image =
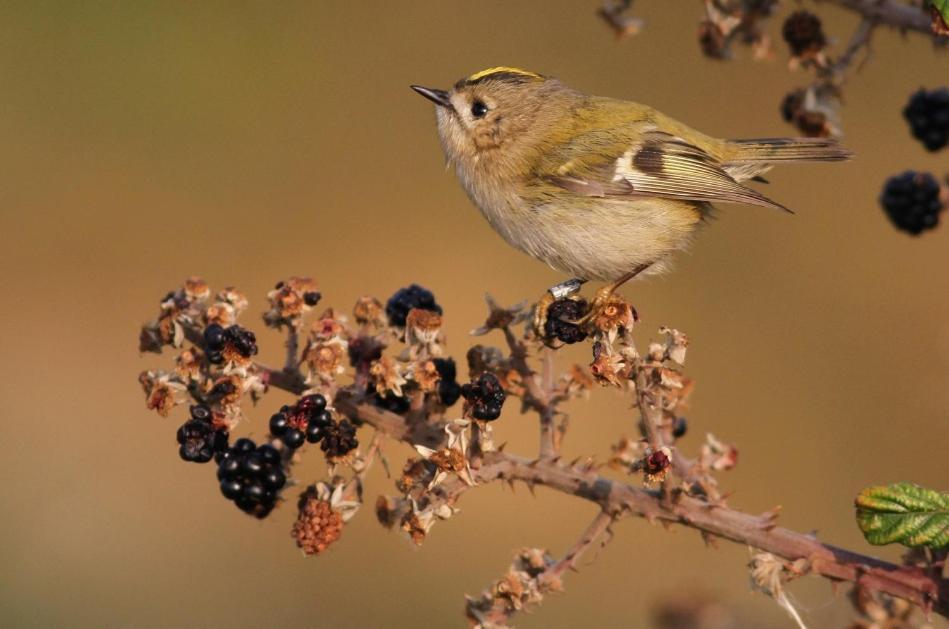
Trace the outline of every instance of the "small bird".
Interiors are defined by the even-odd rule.
[[[438,131],[447,162],[453,166],[467,194],[495,230],[514,247],[574,278],[547,290],[535,312],[534,327],[542,337],[547,307],[557,298],[567,296],[591,279],[610,282],[597,292],[580,324],[595,318],[617,288],[634,277],[667,271],[672,254],[686,248],[716,202],[743,203],[791,211],[740,182],[751,180],[764,181],[760,176],[780,162],[839,161],[851,158],[853,154],[832,140],[809,138],[771,138],[727,141],[707,136],[647,106],[633,102],[588,95],[567,86],[555,78],[512,67],[492,67],[459,80],[450,90],[410,86],[436,105]]]

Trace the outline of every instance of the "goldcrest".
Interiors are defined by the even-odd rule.
[[[632,276],[665,271],[672,255],[687,246],[716,201],[788,209],[742,183],[759,177],[778,163],[847,160],[852,154],[832,140],[809,138],[774,138],[743,140],[723,140],[707,136],[647,106],[633,102],[587,95],[547,76],[512,67],[494,67],[460,80],[449,90],[412,86],[414,90],[435,103],[439,137],[449,165],[453,166],[466,192],[494,229],[512,246],[581,281],[602,280],[613,282],[601,299]]]

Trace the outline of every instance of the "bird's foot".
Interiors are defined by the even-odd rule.
[[[613,296],[617,286],[610,284],[597,290],[585,314],[580,319],[571,322],[584,329],[588,329],[592,323],[605,314],[612,306]]]
[[[572,279],[562,282],[548,289],[538,301],[535,307],[532,325],[534,333],[538,338],[543,339],[549,336],[547,328],[548,316],[550,307],[556,301],[568,298],[578,292],[585,281],[578,278],[572,278]]]

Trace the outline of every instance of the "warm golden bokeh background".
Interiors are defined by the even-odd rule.
[[[380,529],[368,508],[346,529],[340,545],[322,558],[304,560],[287,536],[294,510],[284,507],[262,524],[243,516],[219,496],[211,469],[178,461],[173,436],[184,415],[163,419],[146,411],[136,375],[171,358],[137,355],[138,324],[155,315],[159,298],[189,274],[202,274],[216,287],[236,283],[253,299],[246,322],[259,333],[265,359],[279,355],[281,338],[259,324],[264,293],[276,280],[294,273],[318,277],[327,304],[346,309],[364,292],[384,297],[413,280],[433,289],[446,311],[450,351],[462,358],[468,329],[481,322],[485,290],[507,303],[534,296],[562,277],[506,247],[474,210],[441,160],[430,105],[408,90],[409,83],[444,85],[488,65],[513,64],[551,73],[584,90],[647,102],[712,134],[740,137],[790,133],[776,112],[782,94],[807,77],[785,71],[782,44],[774,61],[715,63],[700,56],[695,39],[699,2],[637,1],[648,28],[639,36],[619,44],[593,14],[597,1],[287,2],[7,2],[0,4],[0,246],[4,512],[0,529],[0,625],[11,627],[266,627],[459,626],[464,592],[475,594],[503,571],[514,548],[535,544],[562,553],[594,513],[591,506],[540,490],[536,498],[490,486],[464,497],[461,516],[437,526],[422,549]],[[722,479],[737,507],[759,512],[781,503],[785,527],[819,530],[820,538],[894,559],[897,548],[869,549],[854,525],[850,500],[865,485],[905,479],[946,489],[949,403],[949,233],[945,227],[916,240],[892,230],[875,201],[883,178],[905,168],[947,171],[947,154],[929,156],[911,138],[899,112],[910,91],[949,78],[949,61],[921,39],[880,31],[874,41],[874,57],[846,89],[845,128],[859,159],[846,165],[812,165],[775,171],[769,193],[798,211],[796,217],[749,207],[727,207],[672,275],[626,289],[642,315],[644,340],[662,323],[688,331],[693,341],[687,372],[699,382],[685,447],[694,449],[707,429],[740,445],[741,464]],[[728,544],[706,551],[696,533],[625,519],[599,560],[567,580],[568,594],[517,620],[522,627],[645,626],[656,600],[702,592],[721,598],[743,626],[790,626],[781,609],[747,589],[746,549]],[[634,428],[623,398],[605,390],[574,408],[566,454],[607,456],[609,443]],[[813,627],[841,626],[849,608],[813,578],[793,587]],[[535,448],[535,424],[510,404],[496,431],[515,450]],[[845,42],[855,24],[854,16],[821,5],[829,33]],[[256,411],[250,434],[259,436],[278,395]],[[377,469],[368,487],[368,498],[393,488]],[[322,457],[311,456],[301,480],[318,478]],[[408,451],[390,446],[389,459],[398,468]]]

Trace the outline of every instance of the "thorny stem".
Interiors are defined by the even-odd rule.
[[[364,479],[374,462],[377,455],[380,459],[384,469],[388,477],[389,469],[386,461],[381,449],[382,445],[386,438],[386,433],[377,428],[364,457],[362,467],[355,476],[361,481]]]
[[[817,0],[837,5],[858,13],[864,17],[877,23],[905,31],[914,31],[933,36],[930,18],[921,8],[901,3],[894,0]]]
[[[499,451],[485,452],[481,466],[472,472],[477,485],[495,481],[524,482],[531,488],[540,485],[596,503],[611,520],[625,512],[655,522],[675,523],[699,530],[706,539],[722,538],[769,552],[788,561],[807,560],[809,571],[834,581],[847,581],[900,598],[949,618],[949,579],[917,567],[897,565],[820,542],[812,535],[806,535],[775,526],[776,510],[757,516],[686,495],[679,491],[671,500],[663,492],[636,487],[598,475],[591,466],[580,467],[564,465],[557,458],[532,460]],[[408,423],[404,417],[377,407],[342,389],[333,400],[336,409],[358,424],[367,424],[376,428],[380,445],[383,436],[413,445],[418,444],[436,448],[441,446],[445,436],[442,426],[429,422]],[[547,407],[546,398],[525,359],[526,349],[506,326],[503,330],[509,344],[515,368],[524,378],[529,406],[539,413]],[[269,386],[300,395],[306,387],[299,373],[292,374],[257,363],[255,368]],[[458,496],[469,488],[456,478],[444,482],[447,494]],[[203,337],[196,327],[185,326],[186,338],[197,346],[203,347]],[[644,424],[648,425],[653,408],[646,402],[643,414]],[[647,390],[637,381],[638,397],[643,405],[641,392]],[[608,528],[597,518],[594,523]]]
[[[610,526],[616,517],[606,511],[601,510],[576,542],[561,559],[545,571],[544,575],[539,576],[539,580],[547,577],[558,578],[568,570],[575,570],[580,557],[603,535],[608,533]]]
[[[551,402],[553,394],[553,358],[549,349],[544,348],[544,363],[543,384],[539,381],[537,375],[526,362],[527,352],[524,343],[518,340],[510,326],[502,326],[502,330],[509,348],[512,366],[521,377],[526,390],[523,402],[538,413],[540,420],[540,458],[549,459],[556,456],[556,451],[554,435],[554,417],[556,413],[554,406]]]
[[[295,323],[291,323],[286,326],[287,330],[286,351],[286,355],[284,369],[285,372],[299,375],[298,369],[299,339],[299,332]]]
[[[836,62],[832,65],[831,72],[838,74],[844,74],[849,67],[860,50],[865,47],[869,50],[870,42],[876,22],[869,18],[863,18],[854,33],[846,50]]]
[[[554,368],[552,351],[545,346],[542,350],[542,386],[544,394],[544,402],[543,409],[539,412],[540,424],[540,445],[539,456],[544,460],[555,456],[558,448],[556,443],[554,422],[555,408],[551,403],[554,387]]]
[[[804,559],[809,562],[810,571],[833,581],[849,581],[905,600],[949,618],[949,581],[926,573],[918,568],[901,566],[822,543],[814,537],[775,526],[773,513],[756,516],[678,493],[670,504],[664,504],[661,492],[640,488],[603,477],[590,470],[566,466],[555,460],[532,460],[496,451],[485,453],[481,467],[473,473],[478,485],[499,480],[511,482],[520,481],[532,486],[540,485],[596,503],[607,513],[627,513],[655,522],[677,523],[727,540],[761,549],[790,561]],[[336,408],[356,422],[371,425],[391,438],[411,444],[421,444],[438,447],[445,434],[440,427],[429,424],[408,426],[403,417],[347,395],[339,395],[336,400]],[[261,372],[270,374],[269,385],[296,393],[303,390],[301,385],[277,376],[278,372],[259,366]],[[461,494],[466,488],[460,486],[452,493]]]

